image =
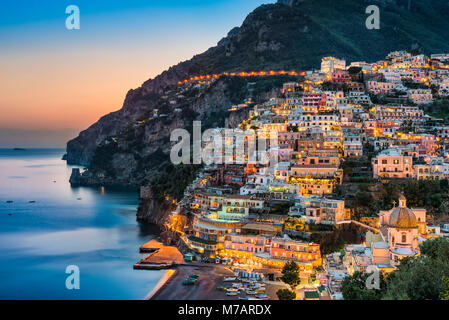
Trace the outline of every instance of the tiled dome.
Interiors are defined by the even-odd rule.
[[[401,196],[400,201],[400,207],[394,209],[390,216],[389,222],[389,226],[395,228],[417,228],[418,226],[416,217],[412,210],[408,209],[406,206],[406,200],[404,196]]]

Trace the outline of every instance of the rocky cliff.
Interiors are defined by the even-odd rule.
[[[163,226],[173,209],[175,209],[165,202],[161,202],[153,199],[142,199],[140,202],[137,215],[137,219],[143,222],[146,222],[151,224],[155,224],[159,226]]]

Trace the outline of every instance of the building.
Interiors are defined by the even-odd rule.
[[[413,144],[416,145],[420,156],[435,154],[437,146],[436,139],[435,135],[431,134],[405,134],[399,132],[396,136],[395,143],[399,145],[409,145]]]
[[[272,239],[271,243],[270,252],[270,256],[276,259],[286,260],[290,260],[302,262],[310,262],[315,267],[321,266],[322,262],[319,244],[309,243],[300,242],[291,240],[287,238],[276,238]]]
[[[348,83],[352,81],[352,79],[351,77],[347,71],[339,70],[335,70],[337,71],[332,72],[331,77],[331,82],[336,83]]]
[[[225,237],[223,248],[219,255],[229,258],[237,259],[242,262],[249,264],[265,266],[277,268],[281,268],[289,261],[295,261],[302,272],[312,272],[314,267],[321,267],[322,261],[319,244],[296,241],[292,240],[287,237],[281,238],[262,235],[230,234]]]
[[[439,84],[439,88],[438,95],[441,97],[445,97],[449,96],[449,78]]]
[[[221,207],[216,214],[218,214],[217,218],[221,220],[236,220],[240,221],[246,219],[249,215],[251,210],[263,210],[265,201],[256,197],[255,195],[250,196],[248,195],[229,195],[222,199]]]
[[[326,95],[323,93],[305,93],[302,97],[302,107],[304,112],[307,113],[318,113],[319,109],[321,105],[326,105]]]
[[[413,102],[417,104],[427,104],[432,102],[433,100],[433,96],[431,90],[432,89],[411,89],[409,90],[408,91],[408,98]]]
[[[306,223],[321,224],[327,224],[334,225],[347,219],[344,200],[340,200],[328,199],[324,197],[299,197],[295,205],[290,210],[289,215],[293,217],[301,217],[305,218]]]
[[[332,73],[337,70],[345,70],[346,68],[346,62],[345,60],[341,60],[334,57],[326,57],[322,59],[321,68],[321,73],[328,74]]]
[[[401,122],[406,121],[421,122],[425,121],[424,116],[424,112],[417,107],[400,105],[375,105],[375,116],[376,120],[383,121],[394,121]]]
[[[299,163],[292,165],[290,172],[290,182],[299,186],[301,190],[299,195],[311,195],[322,196],[326,194],[331,194],[336,186],[342,183],[343,171],[339,167],[339,158],[329,158],[307,157],[302,159]]]
[[[344,156],[347,157],[359,157],[363,156],[362,134],[361,130],[344,130],[343,140],[344,152]]]
[[[328,113],[308,114],[302,113],[304,114],[294,114],[289,117],[289,124],[292,126],[297,127],[299,131],[304,131],[309,129],[318,127],[322,129],[322,131],[329,131],[335,126],[339,123],[339,115],[332,113]]]
[[[378,156],[372,159],[373,173],[373,178],[413,178],[413,160],[412,156],[407,155],[403,155],[400,149],[396,148],[391,148],[381,152]]]
[[[384,82],[372,81],[368,81],[367,84],[367,90],[375,94],[387,94],[394,90],[395,88],[395,84],[391,82]]]
[[[444,158],[433,158],[426,164],[417,164],[413,166],[414,172],[414,178],[418,180],[438,180],[449,179],[449,163],[444,162]]]

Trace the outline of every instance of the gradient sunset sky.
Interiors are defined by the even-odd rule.
[[[68,140],[75,137],[79,131],[85,129],[103,115],[121,108],[125,95],[129,89],[139,87],[144,81],[157,75],[167,68],[206,50],[213,46],[235,26],[240,26],[247,14],[263,3],[272,3],[276,0],[76,0],[72,1],[48,0],[19,0],[1,4],[0,21],[0,147],[64,147]],[[69,31],[65,26],[67,5],[78,5],[81,15],[81,29]]]

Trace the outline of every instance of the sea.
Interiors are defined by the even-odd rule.
[[[133,270],[133,264],[145,257],[139,253],[139,246],[159,236],[157,227],[137,222],[136,217],[138,202],[138,191],[134,189],[104,187],[70,187],[69,178],[73,167],[67,165],[62,159],[65,149],[30,149],[22,150],[0,149],[0,299],[5,300],[19,299],[26,300],[141,300],[152,290],[163,276],[163,271],[149,271]]]

